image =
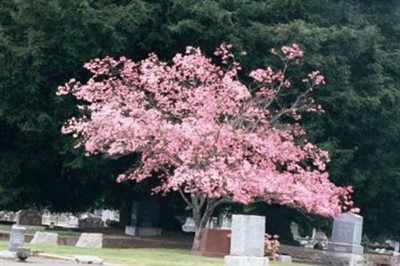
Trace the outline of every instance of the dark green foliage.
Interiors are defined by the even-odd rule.
[[[122,0],[0,0],[0,208],[47,207],[57,210],[81,210],[99,205],[122,206],[133,193],[133,184],[116,185],[114,181],[115,174],[139,159],[134,156],[113,162],[100,157],[87,158],[80,150],[73,149],[74,140],[60,134],[60,127],[67,118],[77,113],[73,99],[55,97],[56,87],[73,77],[84,80],[89,76],[82,68],[83,63],[95,57],[124,55],[136,59],[144,58],[150,51],[155,51],[163,58],[168,58],[188,45],[199,46],[209,54],[223,41],[233,43],[238,51],[247,50],[248,56],[242,59],[245,71],[273,62],[267,60],[269,48],[297,42],[306,50],[307,70],[320,69],[326,78],[328,85],[315,92],[317,100],[324,106],[326,113],[321,116],[305,116],[310,137],[332,152],[331,177],[336,183],[355,186],[355,204],[363,209],[366,233],[372,236],[383,235],[400,237],[400,230],[393,221],[400,219],[400,171],[399,167],[400,129],[399,112],[400,82],[400,2],[395,0],[385,1],[361,0]]]

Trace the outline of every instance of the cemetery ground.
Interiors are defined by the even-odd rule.
[[[104,248],[100,249],[90,248],[80,248],[69,246],[34,245],[30,244],[23,245],[33,251],[37,251],[62,256],[87,255],[100,257],[109,263],[116,263],[125,266],[129,266],[133,265],[138,266],[205,266],[222,266],[224,263],[222,258],[213,258],[194,255],[188,250],[168,249],[149,249],[145,248],[129,249],[116,249]],[[285,263],[285,264],[271,261],[270,266],[308,266],[305,264]],[[0,241],[0,250],[4,250],[7,249],[8,241]]]
[[[84,248],[62,245],[29,244],[27,240],[23,246],[30,249],[35,254],[51,254],[63,257],[71,257],[78,255],[84,255],[95,256],[101,258],[106,262],[126,266],[132,265],[141,266],[216,266],[221,266],[225,264],[223,258],[214,258],[195,255],[188,249],[146,248]],[[65,230],[50,231],[56,232],[61,235],[70,236],[78,236],[80,232]],[[280,263],[271,261],[270,266],[277,266],[284,265],[291,266],[307,266],[306,264]],[[7,225],[0,225],[0,232],[9,232],[12,227]],[[8,241],[0,241],[0,250],[6,250],[8,247]],[[28,228],[25,235],[32,235],[40,229]],[[0,260],[0,265],[9,266],[13,265],[10,261]],[[40,258],[30,258],[37,261]]]

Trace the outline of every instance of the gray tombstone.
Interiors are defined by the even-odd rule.
[[[57,233],[53,233],[37,231],[38,232],[35,232],[34,236],[30,242],[32,244],[38,244],[53,245],[57,245],[58,243],[58,235]]]
[[[101,218],[97,217],[86,217],[88,218],[79,219],[78,222],[78,227],[81,229],[85,229],[100,228],[104,228],[104,223]]]
[[[97,233],[82,233],[75,246],[78,247],[100,248],[102,248],[103,238],[103,234]]]
[[[32,210],[21,210],[17,212],[17,224],[20,225],[39,226],[43,225],[42,224],[42,215],[40,211]]]
[[[13,225],[11,228],[9,243],[9,250],[12,251],[16,251],[23,247],[23,245],[25,238],[25,227],[22,227],[17,225]]]
[[[265,217],[261,216],[241,215],[233,215],[232,218],[230,256],[225,256],[225,266],[266,266],[270,264],[268,258],[263,257],[265,252],[264,247],[265,225]]]
[[[342,213],[334,219],[332,235],[331,241],[328,244],[328,251],[346,253],[363,255],[363,247],[359,244],[361,243],[363,222],[363,217],[355,214],[349,213]]]

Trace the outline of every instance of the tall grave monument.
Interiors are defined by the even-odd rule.
[[[159,223],[159,218],[160,206],[156,201],[152,200],[146,201],[134,201],[132,205],[132,210],[131,214],[130,225],[125,227],[125,234],[133,236],[158,236],[162,234],[162,230],[158,227]]]
[[[264,256],[265,249],[264,248],[265,222],[265,217],[261,216],[243,215],[232,215],[231,238],[230,255],[225,257],[225,266],[269,266],[269,259]]]
[[[366,265],[365,258],[362,256],[363,252],[363,248],[361,244],[363,221],[363,217],[352,213],[343,213],[334,218],[332,237],[328,244],[328,252],[325,252],[322,257],[323,262],[327,265],[347,265],[351,266],[360,265]]]

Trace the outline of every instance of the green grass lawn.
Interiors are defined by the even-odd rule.
[[[223,258],[210,258],[198,256],[191,254],[190,251],[184,250],[162,249],[111,249],[105,248],[101,249],[85,248],[80,248],[68,246],[33,245],[26,243],[25,247],[29,248],[33,251],[39,251],[47,253],[65,256],[82,255],[90,255],[97,256],[105,260],[106,262],[115,263],[126,265],[145,266],[207,266],[223,266]],[[275,262],[271,262],[270,266],[308,266],[304,264],[282,264]],[[0,250],[3,250],[7,248],[8,243],[4,241],[0,241]]]

